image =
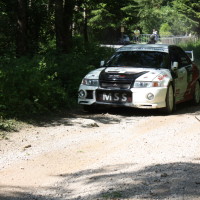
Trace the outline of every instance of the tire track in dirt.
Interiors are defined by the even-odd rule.
[[[33,194],[48,196],[52,196],[58,193],[59,188],[65,188],[62,192],[69,196],[62,199],[72,199],[81,195],[83,199],[87,199],[89,195],[99,195],[97,191],[101,192],[110,188],[116,188],[106,177],[107,182],[99,181],[95,181],[94,177],[105,176],[119,176],[118,181],[113,178],[116,182],[120,182],[127,187],[132,184],[137,184],[141,171],[150,166],[163,165],[180,162],[190,162],[200,164],[200,151],[199,147],[200,137],[200,122],[192,115],[185,114],[181,115],[161,116],[151,116],[141,117],[135,116],[129,117],[117,116],[111,114],[110,117],[115,117],[121,123],[105,124],[98,122],[99,127],[88,128],[84,128],[80,126],[76,129],[69,129],[63,126],[57,127],[54,135],[55,127],[47,128],[42,128],[47,132],[38,138],[44,142],[40,143],[36,140],[37,145],[27,150],[27,157],[25,161],[19,159],[4,168],[0,173],[0,196],[18,192],[25,193],[28,191]],[[128,172],[135,173],[135,178],[131,179],[127,177]],[[34,153],[34,148],[39,148],[40,144],[43,144],[42,151],[38,150],[38,153]],[[42,131],[42,129],[35,128],[31,131]],[[83,174],[82,179],[75,174]],[[173,189],[167,188],[168,194]],[[85,174],[89,170],[93,173]],[[70,190],[70,196],[66,191]],[[48,139],[45,141],[46,133]],[[12,149],[17,152],[18,149]],[[172,183],[175,185],[176,180]]]

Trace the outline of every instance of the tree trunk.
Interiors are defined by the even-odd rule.
[[[28,48],[27,41],[27,0],[18,0],[17,3],[17,23],[16,40],[16,56],[18,57],[26,55],[28,52],[27,53]]]
[[[200,36],[200,21],[199,19],[198,26],[196,29],[196,31],[199,38]]]
[[[87,10],[85,7],[83,12],[85,13],[83,13],[84,21],[83,33],[84,35],[84,41],[87,46],[88,42],[88,21],[87,14]]]
[[[72,24],[73,8],[73,0],[55,0],[55,18],[56,36],[56,42],[57,50],[58,50],[64,53],[68,53],[71,51],[72,45]]]
[[[53,12],[54,4],[55,4],[55,0],[49,0],[48,3],[48,5],[47,10],[49,14]]]
[[[65,0],[64,11],[64,27],[66,27],[66,38],[67,42],[68,52],[72,49],[73,44],[72,39],[72,31],[73,17],[75,2],[74,0]]]
[[[64,33],[63,26],[63,0],[56,0],[55,3],[55,21],[56,37],[56,44],[57,50],[58,50],[62,51],[64,47],[64,45],[67,45],[65,44],[64,43],[64,37],[63,39],[64,34],[63,31]]]

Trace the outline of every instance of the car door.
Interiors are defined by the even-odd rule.
[[[184,83],[182,83],[183,87],[182,89],[181,98],[180,100],[185,100],[191,92],[191,88],[190,86],[192,81],[193,67],[192,63],[190,59],[186,53],[180,48],[178,47],[177,49],[180,61],[180,70],[181,68],[183,72],[184,70]]]
[[[176,72],[175,81],[175,90],[176,102],[183,101],[187,98],[187,96],[190,92],[189,83],[191,82],[192,76],[192,63],[188,57],[182,49],[178,47],[174,47],[171,53],[173,54],[172,57],[173,62],[178,62],[178,68]]]

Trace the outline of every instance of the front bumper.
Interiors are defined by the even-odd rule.
[[[93,104],[112,106],[119,106],[134,107],[139,108],[150,109],[161,108],[166,107],[166,102],[165,102],[167,90],[167,87],[162,87],[142,88],[132,88],[128,90],[121,90],[103,89],[99,89],[96,87],[81,85],[79,89],[79,92],[84,90],[85,96],[79,97],[78,98],[78,103],[84,105],[95,105]],[[99,90],[107,92],[127,92],[131,93],[131,101],[127,102],[120,102],[98,101],[96,97],[96,91],[98,91]],[[154,97],[152,99],[148,99],[148,96]]]

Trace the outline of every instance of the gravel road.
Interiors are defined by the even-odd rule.
[[[112,109],[107,112],[90,114],[79,112],[68,113],[64,116],[42,121],[39,125],[29,125],[18,132],[10,135],[8,140],[0,140],[0,200],[83,200],[128,199],[132,200],[137,199],[141,200],[146,199],[152,200],[159,199],[193,200],[200,199],[200,106],[196,107],[192,107],[188,104],[181,104],[173,115],[166,116],[156,111],[147,110],[125,109]]]

